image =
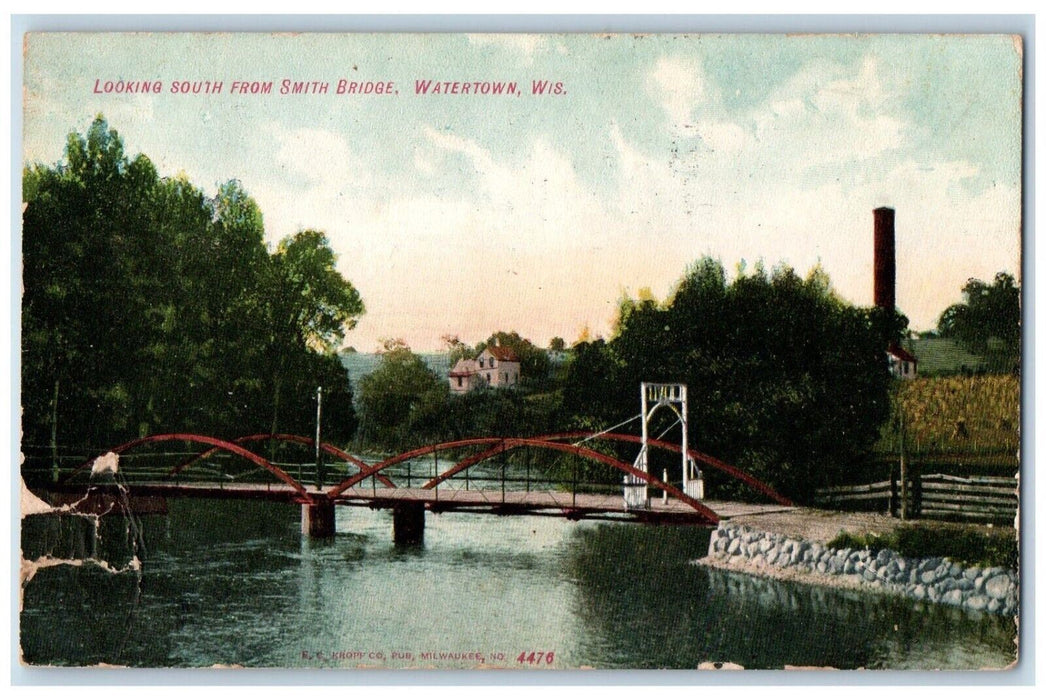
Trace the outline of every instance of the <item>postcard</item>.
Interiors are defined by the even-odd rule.
[[[1014,669],[1021,618],[1020,519],[1023,45],[1021,36],[993,34],[374,34],[33,32],[25,35],[22,174],[20,662],[29,667],[225,668],[431,670]]]

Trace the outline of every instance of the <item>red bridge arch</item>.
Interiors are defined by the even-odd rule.
[[[298,481],[279,468],[273,465],[262,457],[234,443],[212,437],[194,434],[173,433],[148,436],[132,440],[107,451],[120,454],[144,444],[173,441],[179,441],[211,445],[215,448],[226,451],[244,458],[269,471],[281,481],[290,486],[298,493],[302,501],[311,503],[314,499]],[[93,464],[95,460],[91,459],[80,465],[64,478],[62,482],[67,482],[82,470]]]
[[[291,434],[259,433],[236,438],[232,442],[239,445],[267,440],[296,443],[311,447],[315,447],[315,440],[308,437]],[[362,470],[367,469],[370,465],[356,457],[338,448],[327,443],[321,442],[320,447],[324,452],[352,464]],[[214,447],[199,453],[171,469],[168,475],[172,477],[200,459],[205,459],[221,448]],[[375,477],[386,486],[395,488],[395,484],[386,475],[382,474]]]

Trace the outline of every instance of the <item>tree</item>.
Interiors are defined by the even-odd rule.
[[[566,350],[566,345],[565,340],[561,337],[556,336],[552,338],[549,342],[549,350],[556,352],[562,352]]]
[[[143,201],[149,201],[159,179],[147,157],[126,158],[120,136],[100,117],[95,119],[85,136],[71,133],[66,144],[66,163],[50,168],[38,165],[26,168],[23,184],[23,386],[26,438],[38,441],[48,431],[53,445],[60,427],[64,439],[90,435],[96,441],[138,430],[135,417],[141,414],[142,393],[131,391],[133,383],[147,375],[148,349],[157,342],[160,305],[155,303],[164,291],[165,271],[157,257],[168,248]]]
[[[265,303],[268,328],[268,361],[272,390],[272,433],[279,432],[278,427],[282,388],[289,375],[293,374],[295,357],[304,357],[309,350],[324,354],[332,354],[343,339],[346,331],[354,327],[358,318],[365,310],[357,289],[335,269],[336,258],[325,235],[315,230],[305,230],[281,241],[268,260]]]
[[[401,449],[409,445],[423,443],[439,432],[441,416],[450,387],[431,371],[421,357],[412,352],[402,339],[388,339],[383,342],[380,363],[374,371],[359,380],[357,402],[360,414],[361,436],[366,441],[385,447]]]
[[[938,329],[942,337],[954,338],[973,353],[984,355],[989,351],[989,344],[993,339],[1001,343],[1005,354],[1018,357],[1020,350],[1020,288],[1011,274],[999,271],[990,285],[978,279],[969,279],[962,289],[964,301],[949,307],[942,313],[938,322]]]
[[[459,336],[455,334],[446,334],[440,337],[447,349],[448,359],[448,363],[450,367],[454,367],[457,362],[463,359],[473,359],[476,355],[476,350],[460,340]]]

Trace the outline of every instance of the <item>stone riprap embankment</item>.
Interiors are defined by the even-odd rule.
[[[738,571],[885,592],[920,600],[1010,616],[1016,614],[1018,602],[1018,580],[1015,571],[1000,567],[982,568],[974,566],[967,567],[944,558],[919,559],[902,556],[888,549],[878,551],[829,548],[821,543],[763,531],[723,521],[712,534],[706,564]]]

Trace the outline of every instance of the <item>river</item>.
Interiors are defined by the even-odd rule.
[[[20,634],[24,661],[32,664],[197,667],[219,664],[254,667],[507,668],[696,668],[701,662],[728,662],[748,668],[816,667],[914,669],[1004,667],[1014,659],[1015,623],[1000,617],[861,593],[765,580],[693,565],[707,551],[709,532],[698,528],[451,513],[428,515],[423,547],[394,547],[390,512],[339,507],[336,538],[321,542],[301,537],[298,507],[270,503],[173,499],[167,515],[103,518],[96,555],[122,572],[113,574],[95,565],[42,567],[24,587]],[[25,550],[52,547],[55,555],[81,532],[66,519],[62,524],[44,521],[23,531]],[[142,549],[141,568],[130,567],[130,540],[137,537]],[[90,541],[75,546],[90,552]]]

